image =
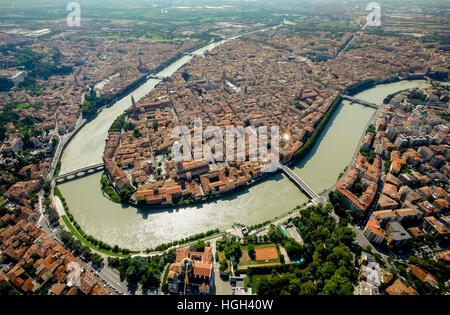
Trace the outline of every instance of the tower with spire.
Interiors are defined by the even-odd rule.
[[[138,113],[137,111],[136,104],[133,94],[131,97],[132,104],[131,108],[132,114],[133,119],[138,119]]]

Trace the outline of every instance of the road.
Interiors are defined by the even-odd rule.
[[[111,294],[117,294],[121,293],[136,294],[140,295],[144,293],[141,286],[128,284],[127,282],[120,279],[120,275],[118,271],[110,267],[105,264],[102,268],[95,270],[90,262],[85,262],[80,259],[79,260],[85,268],[93,273],[104,286],[107,291]],[[63,147],[68,139],[84,125],[85,119],[80,117],[77,122],[74,130],[70,133],[59,136],[59,139],[57,147],[47,175],[47,180],[52,182],[52,191],[54,187],[53,176],[57,165],[61,156]],[[56,241],[62,244],[63,243],[59,236],[60,227],[56,228],[51,227],[43,209],[43,191],[41,190],[38,194],[38,204],[40,215],[37,224],[37,226]],[[59,216],[65,215],[65,211],[60,199],[52,194],[52,203]],[[67,230],[68,230],[62,221],[61,226]],[[55,135],[59,135],[58,134],[56,125]],[[105,259],[106,255],[99,253]]]
[[[232,287],[229,281],[225,281],[221,278],[219,269],[220,265],[216,258],[217,257],[216,248],[216,241],[220,238],[216,238],[210,241],[210,242],[212,249],[214,261],[214,268],[213,266],[214,274],[214,288],[212,288],[212,294],[215,295],[231,295],[232,293]]]
[[[101,268],[94,269],[91,262],[85,262],[78,256],[80,262],[85,268],[93,273],[104,286],[106,290],[112,294],[130,294],[135,295],[156,294],[159,292],[153,292],[143,289],[141,285],[130,284],[126,281],[121,279],[119,273],[116,269],[109,267],[106,262]],[[37,224],[40,229],[48,235],[61,244],[63,244],[62,240],[59,237],[59,232],[61,228],[68,229],[61,221],[60,227],[51,227],[47,217],[43,211],[42,204],[42,196],[40,193],[39,203],[39,207],[41,214]],[[60,200],[58,197],[54,196],[53,201],[54,206],[60,216],[65,214],[64,209]],[[102,253],[97,253],[100,255],[106,260],[108,256]]]
[[[74,130],[61,136],[58,133],[58,126],[56,125],[55,133],[59,138],[58,144],[49,169],[46,180],[52,182],[53,178],[54,172],[59,161],[65,144],[70,138],[74,133],[78,132],[79,128],[80,130],[86,122],[86,119],[84,119],[80,116],[76,123]]]
[[[365,23],[361,28],[361,29],[353,34],[351,38],[347,44],[340,50],[338,52],[336,56],[336,57],[340,56],[340,54],[347,50],[347,49],[351,44],[355,38],[359,36],[367,27],[367,23]]]

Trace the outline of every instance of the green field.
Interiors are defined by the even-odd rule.
[[[102,191],[103,195],[112,201],[116,203],[121,203],[121,199],[120,197],[115,190],[106,174],[104,173],[103,172],[101,179],[101,183]]]
[[[30,107],[31,106],[27,103],[23,103],[16,105],[16,109],[19,110],[25,109]]]

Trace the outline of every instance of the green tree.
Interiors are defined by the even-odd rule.
[[[190,74],[188,72],[184,71],[185,72],[181,72],[183,73],[181,74],[183,78],[185,81],[186,82],[188,82],[190,78]]]
[[[142,257],[138,256],[131,259],[125,273],[125,276],[128,281],[131,282],[135,283],[139,281],[144,273],[145,272],[146,272],[149,267],[149,265],[147,261]]]
[[[275,225],[271,224],[270,227],[270,229],[268,233],[268,238],[269,236],[270,241],[275,242],[275,243],[280,242],[283,240],[283,236],[280,231]]]
[[[160,285],[160,280],[161,272],[157,263],[156,262],[152,262],[148,268],[144,273],[141,278],[141,283],[146,286],[156,287]]]
[[[91,260],[93,265],[96,266],[100,266],[104,263],[104,259],[98,254],[95,253],[91,255]]]
[[[0,283],[0,296],[3,295],[3,296],[10,295],[19,295],[19,294],[16,289],[12,286],[10,282],[5,280]]]
[[[204,250],[206,246],[205,242],[202,240],[200,240],[198,241],[190,247],[191,251],[200,252],[204,252]]]
[[[124,187],[120,189],[119,194],[120,197],[123,202],[126,201],[128,201],[134,192],[134,190],[130,183],[127,183]]]
[[[299,294],[302,295],[315,295],[317,292],[317,287],[314,283],[314,282],[310,280],[306,282],[301,284]]]
[[[228,265],[227,260],[222,260],[221,262],[220,260],[220,265],[219,270],[220,272],[224,272],[228,269]]]
[[[335,266],[332,262],[328,261],[320,265],[319,266],[317,270],[317,278],[326,279],[330,277],[334,274],[336,270]]]
[[[348,246],[351,245],[356,235],[356,234],[351,228],[347,227],[338,227],[336,230],[337,236],[339,241],[343,243]]]
[[[9,80],[4,78],[0,78],[0,92],[7,92],[15,85]]]
[[[248,244],[247,247],[249,256],[253,261],[256,257],[255,248],[254,244]]]
[[[343,277],[339,274],[335,274],[329,279],[325,280],[325,284],[323,289],[321,293],[321,295],[352,295],[353,293],[353,287],[351,283],[348,278]]]
[[[83,116],[83,117],[87,118],[91,118],[92,117],[96,114],[96,110],[95,106],[88,101],[84,101],[81,107],[81,112]]]
[[[139,139],[140,137],[141,139],[142,135],[137,129],[134,129],[133,134],[134,137]]]
[[[367,132],[372,132],[373,134],[376,130],[374,125],[372,124],[371,123],[368,127]]]

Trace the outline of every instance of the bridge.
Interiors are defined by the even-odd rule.
[[[360,104],[364,106],[370,107],[376,109],[380,108],[379,107],[377,104],[366,101],[359,99],[353,97],[348,95],[341,95],[342,98],[346,100]]]
[[[312,199],[318,199],[320,198],[318,194],[313,191],[303,180],[288,167],[284,165],[280,165],[281,170],[307,195]]]
[[[73,179],[75,179],[82,176],[100,171],[104,169],[104,163],[98,163],[100,164],[93,165],[76,170],[60,175],[54,178],[56,182],[61,182]]]
[[[168,77],[160,76],[153,75],[149,75],[148,74],[147,79],[152,79],[161,80],[161,81],[165,79],[166,78]]]

